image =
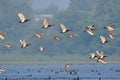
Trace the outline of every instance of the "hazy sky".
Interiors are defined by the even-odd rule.
[[[64,9],[68,8],[69,2],[69,0],[31,0],[32,6],[32,8],[36,10],[39,9],[44,9],[48,7],[48,6],[54,4],[52,5],[58,6],[59,9],[62,10],[60,9]]]

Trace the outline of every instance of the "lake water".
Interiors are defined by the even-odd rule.
[[[28,64],[24,65],[18,64],[17,65],[13,64],[15,65],[7,64],[1,64],[0,67],[4,68],[6,70],[2,73],[0,73],[0,80],[120,80],[120,64],[104,64],[106,65],[102,64],[73,64],[67,69],[65,69],[65,64],[41,64],[29,65],[31,64],[27,65]]]

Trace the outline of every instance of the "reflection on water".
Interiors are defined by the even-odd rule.
[[[0,65],[1,67],[5,69],[5,71],[4,72],[0,74],[0,80],[119,80],[120,78],[120,65],[118,64],[105,64],[107,65],[99,64],[74,64],[70,66],[70,67],[66,69],[65,66],[65,64],[51,64],[35,65],[2,65],[4,64]]]

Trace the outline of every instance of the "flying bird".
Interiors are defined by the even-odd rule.
[[[72,34],[74,33],[70,34],[66,37],[71,38],[78,36],[78,34]]]
[[[114,40],[114,34],[111,33],[107,35],[111,38],[110,39]]]
[[[24,48],[32,44],[26,42],[26,40],[20,40],[21,46],[21,48]]]
[[[99,36],[101,41],[100,44],[104,44],[110,42],[110,40],[106,40],[104,36],[101,35]]]
[[[95,31],[97,27],[97,25],[93,24],[94,25],[87,26],[86,29],[93,31]]]
[[[92,30],[87,29],[83,32],[87,32],[89,35],[94,36],[94,34]]]
[[[4,32],[0,32],[0,39],[4,40],[5,39],[4,35],[7,33]]]
[[[65,25],[61,23],[60,22],[61,32],[62,33],[64,33],[72,30],[68,29],[67,29]]]
[[[56,34],[53,38],[55,39],[53,40],[61,40],[61,37],[57,35]]]
[[[106,57],[110,57],[109,56],[105,56],[103,51],[101,52],[100,52],[96,50],[96,54],[98,55],[95,55],[95,53],[90,53],[90,59],[96,59],[97,62],[102,62],[100,63],[106,64],[107,62],[105,60]]]
[[[5,45],[4,44],[4,48],[11,48],[13,46],[9,43]]]
[[[37,32],[34,34],[32,35],[35,36],[40,39],[42,39],[43,34],[39,32]]]
[[[0,68],[0,73],[3,73],[5,70],[2,68]]]
[[[44,49],[43,46],[39,46],[38,45],[39,51],[43,52],[41,51],[45,51],[45,47]]]
[[[42,28],[46,28],[45,29],[52,26],[55,26],[55,24],[49,24],[47,19],[46,18],[43,20],[43,24]]]
[[[110,26],[106,26],[103,28],[109,30],[107,31],[111,31],[115,30],[115,25],[108,25]]]
[[[96,53],[90,53],[90,54],[89,58],[92,59],[94,59],[98,57],[94,54]]]
[[[109,57],[110,56],[105,56],[103,51],[99,52],[100,51],[96,51],[97,55],[98,55],[97,60],[97,62],[106,63],[108,62],[105,62],[105,58]]]
[[[31,20],[32,19],[28,18],[26,19],[23,13],[21,12],[17,14],[19,15],[18,16],[20,20],[19,23],[24,23]]]

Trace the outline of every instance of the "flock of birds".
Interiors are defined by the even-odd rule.
[[[105,44],[112,41],[113,39],[114,41],[114,35],[117,33],[113,32],[115,29],[115,25],[110,25],[103,28],[109,31],[111,32],[108,34],[108,37],[112,40],[106,40],[106,39],[103,35],[99,35],[100,41],[101,39],[100,44]],[[110,56],[105,56],[104,53],[104,51],[98,52],[100,51],[96,50],[96,54],[93,52],[94,53],[90,53],[90,57],[91,59],[95,59],[98,61],[96,62],[100,62],[104,64],[108,63],[104,60],[108,57]],[[87,26],[85,32],[86,32],[92,36],[94,36],[94,31],[96,30],[97,26],[98,25],[90,25],[92,26]]]
[[[21,12],[17,14],[19,15],[18,16],[20,20],[20,21],[18,22],[22,24],[31,20],[31,18],[26,18],[22,12]],[[45,18],[44,17],[42,28],[44,29],[55,26],[55,24],[49,24],[48,20]],[[24,39],[20,39],[19,41],[21,45],[21,48],[24,48],[31,45],[31,43],[29,43]],[[65,25],[61,23],[60,22],[61,32],[61,33],[65,33],[69,31],[71,31],[71,29],[67,29]],[[37,33],[34,34],[32,35],[38,38],[41,39],[43,38],[43,33],[39,32],[35,32]],[[5,34],[7,33],[3,32],[0,32],[0,39],[4,40],[5,38]],[[56,35],[52,38],[55,40],[61,40],[61,37],[58,35]],[[72,38],[78,35],[76,34],[72,33],[67,36],[68,38]],[[7,48],[11,48],[12,46],[12,44],[8,43],[10,44],[7,44],[3,47]],[[42,51],[46,50],[45,49],[45,48],[42,47],[44,46],[39,46],[39,50]]]
[[[100,40],[101,40],[100,44],[104,44],[112,41],[113,39],[114,41],[114,35],[116,34],[111,32],[115,30],[115,25],[110,25],[105,27],[104,28],[112,33],[108,34],[108,36],[109,36],[111,40],[106,40],[106,38],[102,35],[99,36]],[[105,60],[106,57],[109,57],[107,56],[105,56],[103,50],[102,52],[96,51],[96,55],[93,51],[93,53],[90,53],[90,58],[92,59],[96,59],[98,63],[99,62],[104,63],[104,64],[107,63]],[[94,36],[94,33],[97,27],[98,26],[94,24],[89,26],[88,25],[85,29],[85,32],[92,36]],[[26,18],[22,12],[20,12],[19,14],[18,12],[18,16],[20,20],[20,21],[18,22],[22,24],[31,20],[30,18]],[[43,24],[42,28],[44,29],[55,26],[55,24],[49,24],[47,19],[45,18],[44,17]],[[21,45],[21,48],[24,48],[31,45],[31,43],[29,43],[25,40],[20,39],[19,41]],[[65,33],[73,30],[67,28],[64,24],[60,23],[61,31],[61,33]],[[43,35],[43,33],[37,32],[32,36],[35,36],[40,39],[42,39]],[[4,35],[7,33],[4,32],[0,32],[0,39],[4,40],[5,39]],[[78,36],[78,34],[72,33],[68,35],[68,38],[72,38]],[[59,35],[55,35],[54,38],[54,40],[61,40],[61,37]],[[13,46],[11,44],[7,44],[3,47],[7,48],[11,48]],[[39,50],[42,51],[43,51],[45,50],[46,49],[41,46],[39,46]],[[5,70],[0,70],[0,72],[2,72]]]
[[[103,35],[99,35],[100,41],[101,39],[100,44],[104,44],[112,41],[113,39],[114,41],[114,37],[115,33],[111,31],[114,31],[115,29],[115,25],[108,25],[110,26],[106,26],[103,28],[111,32],[112,33],[108,34],[108,38],[109,36],[111,40],[106,40],[106,39]],[[105,60],[106,57],[109,57],[107,56],[105,56],[103,50],[102,52],[96,51],[97,55],[94,54],[96,53],[90,53],[90,58],[92,59],[96,59],[98,63],[99,62],[104,63],[104,64],[107,63]],[[85,33],[86,31],[89,35],[94,36],[94,31],[96,30],[97,26],[98,25],[92,24],[94,25],[87,26],[85,30]],[[43,24],[42,28],[44,28],[45,29],[56,25],[54,24],[49,24],[47,19],[45,18],[43,22]],[[20,19],[20,23],[22,23],[32,20],[30,19],[26,19],[24,15],[22,14],[24,13],[18,13],[18,15]],[[69,31],[73,31],[71,29],[67,29],[65,25],[61,23],[60,22],[61,32],[61,33],[65,33]],[[20,40],[20,42],[22,46],[20,47],[25,47],[31,45],[29,44],[24,40]],[[44,34],[40,33],[36,32],[38,33],[35,34],[33,35],[39,38],[42,39],[42,35]],[[76,37],[78,34],[72,34],[74,33],[70,34],[67,36],[70,38]],[[53,39],[57,40],[61,40],[61,37],[58,35],[57,35],[53,37],[55,38]],[[45,49],[41,46],[39,47],[40,51],[44,51]]]

